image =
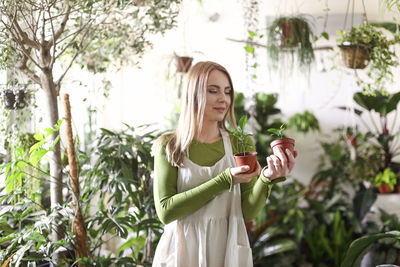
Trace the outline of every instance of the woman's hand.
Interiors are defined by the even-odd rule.
[[[257,165],[255,171],[250,173],[245,173],[249,170],[249,166],[247,165],[245,165],[237,167],[230,168],[230,170],[234,184],[247,183],[251,181],[251,179],[257,176],[259,176],[261,168],[260,164],[257,161]]]
[[[293,169],[295,164],[295,160],[294,156],[290,151],[289,149],[286,149],[286,155],[280,147],[277,153],[267,157],[267,159],[268,167],[264,169],[263,174],[263,175],[271,180],[288,175],[292,170]]]

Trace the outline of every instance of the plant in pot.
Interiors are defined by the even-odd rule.
[[[270,143],[270,146],[275,155],[280,147],[284,152],[287,149],[289,149],[291,153],[292,153],[294,157],[297,157],[298,152],[294,150],[295,144],[295,140],[291,138],[288,138],[284,137],[284,132],[286,128],[286,124],[285,123],[281,125],[279,129],[273,128],[268,129],[268,131],[272,137],[276,137],[276,139]]]
[[[374,181],[374,186],[378,188],[378,191],[382,194],[392,193],[394,191],[397,180],[396,175],[390,168],[386,168],[383,172],[380,172],[375,176]]]
[[[174,57],[176,65],[177,72],[183,73],[187,73],[191,67],[193,61],[193,57],[184,56],[180,56],[176,54],[175,53]]]
[[[385,84],[386,81],[391,81],[394,76],[390,68],[396,66],[397,63],[395,51],[390,48],[390,45],[396,43],[398,38],[395,34],[394,40],[388,40],[384,34],[367,22],[364,22],[357,27],[353,27],[349,32],[341,31],[337,31],[338,38],[337,40],[341,52],[343,64],[349,68],[354,69],[364,69],[369,65],[366,72],[369,80],[356,76],[358,85],[363,85],[363,93],[375,95],[376,92],[386,93]]]
[[[234,156],[237,166],[239,166],[248,165],[250,168],[248,172],[249,173],[253,172],[256,169],[257,165],[257,152],[255,152],[247,151],[247,149],[252,146],[250,145],[248,138],[252,135],[245,132],[245,126],[247,122],[247,116],[242,116],[238,122],[238,126],[239,126],[237,130],[233,132],[233,135],[238,138],[239,151],[241,152],[234,154]]]
[[[284,16],[276,18],[268,28],[267,33],[268,36],[267,41],[267,54],[271,61],[273,68],[285,61],[284,57],[289,56],[289,65],[285,66],[285,69],[290,69],[293,64],[294,56],[296,55],[299,68],[304,71],[304,70],[309,72],[310,66],[313,62],[315,57],[313,48],[312,46],[313,32],[309,22],[305,15],[299,14],[289,16]]]

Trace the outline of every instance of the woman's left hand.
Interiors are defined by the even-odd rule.
[[[285,152],[280,148],[279,148],[277,153],[269,156],[267,158],[268,167],[263,169],[263,175],[271,180],[288,175],[291,172],[295,165],[295,160],[294,156],[290,151],[288,148]]]

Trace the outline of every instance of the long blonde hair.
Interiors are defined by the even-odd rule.
[[[227,70],[222,66],[216,63],[208,61],[204,62],[199,62],[192,67],[191,68],[187,75],[186,88],[183,90],[181,111],[176,130],[173,132],[165,135],[160,139],[165,141],[165,137],[169,137],[166,146],[166,150],[167,160],[174,166],[179,167],[183,167],[183,161],[185,156],[188,156],[188,149],[191,143],[196,136],[202,129],[204,112],[206,103],[207,82],[209,75],[213,70],[217,70],[223,72],[228,79],[232,90],[230,95],[231,99],[231,104],[223,120],[218,123],[218,127],[227,130],[225,123],[227,116],[230,124],[235,130],[237,127],[234,112],[234,92],[231,78]]]

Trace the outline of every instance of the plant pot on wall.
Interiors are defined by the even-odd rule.
[[[188,72],[192,64],[193,59],[192,57],[188,57],[184,56],[183,57],[179,56],[175,56],[176,65],[177,69],[177,72],[185,73]]]
[[[360,45],[341,45],[339,46],[341,53],[341,58],[344,65],[349,68],[354,69],[364,69],[368,64],[370,57],[369,58],[369,53],[367,48]]]
[[[20,109],[24,108],[27,104],[26,99],[27,101],[27,94],[26,90],[22,89],[12,90],[13,89],[8,89],[3,92],[3,98],[5,106],[8,109]]]
[[[384,194],[389,194],[393,192],[393,191],[388,184],[381,184],[378,188],[379,193]]]

